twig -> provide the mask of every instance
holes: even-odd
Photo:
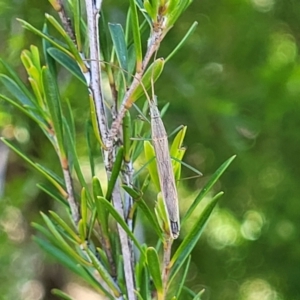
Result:
[[[164,242],[163,261],[163,266],[162,275],[164,294],[165,294],[167,290],[167,286],[169,273],[170,269],[169,266],[171,254],[171,250],[173,239],[168,237],[167,236]]]
[[[148,64],[153,54],[158,50],[160,43],[164,36],[162,28],[161,30],[153,31],[150,36],[147,51],[143,60],[142,67],[141,71],[136,73],[130,87],[125,94],[117,117],[114,121],[111,126],[108,142],[106,145],[108,149],[112,148],[114,140],[116,137],[120,128],[121,124],[126,112],[133,104],[129,101],[132,94],[140,83],[143,75]]]
[[[90,70],[91,80],[90,87],[91,93],[95,102],[97,120],[98,122],[98,128],[105,146],[109,141],[109,135],[101,88],[101,70],[99,62],[100,60],[100,50],[98,21],[101,4],[99,0],[95,2],[91,0],[86,0],[87,21],[90,46]],[[126,284],[127,296],[129,300],[135,300],[133,273],[133,269],[131,263],[132,259],[132,253],[130,249],[130,243],[127,234],[119,224],[118,229],[121,246],[121,249],[124,261],[124,269]],[[125,218],[122,202],[119,179],[113,189],[112,197],[113,203],[116,209],[123,218]],[[113,163],[115,155],[115,147],[113,147],[113,143],[111,143],[111,147],[107,150],[103,149],[104,162],[108,178],[110,178]]]
[[[94,99],[99,132],[105,145],[107,143],[108,135],[108,130],[106,118],[106,114],[104,104],[101,87],[101,68],[99,64],[100,48],[99,36],[98,35],[99,31],[98,24],[100,8],[101,2],[97,4],[97,8],[94,4],[94,0],[86,0],[86,6],[88,29],[89,40],[90,54],[90,72],[91,78],[89,86],[92,97]],[[107,155],[106,156],[105,165],[107,168],[109,164]]]
[[[132,263],[133,258],[132,257],[132,252],[130,248],[130,242],[126,233],[123,229],[118,223],[117,226],[120,240],[124,266],[125,279],[127,291],[128,300],[135,300],[136,298],[134,291],[135,290],[134,285],[134,281]],[[124,218],[124,211],[122,203],[120,187],[120,183],[119,180],[118,180],[113,191],[112,197],[114,206],[120,215]]]
[[[61,20],[63,26],[65,30],[68,35],[72,40],[74,43],[75,44],[76,44],[76,40],[75,35],[73,28],[71,24],[71,20],[67,15],[63,4],[61,0],[56,0],[55,5],[53,5],[54,8],[57,12]]]
[[[68,204],[69,202],[72,218],[77,228],[78,223],[80,219],[79,207],[75,199],[74,192],[73,183],[69,168],[69,166],[68,165],[64,166],[62,162],[62,164],[63,174],[66,186],[68,197],[67,195]]]

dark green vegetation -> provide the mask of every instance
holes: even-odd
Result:
[[[221,179],[218,188],[226,191],[194,252],[191,264],[188,285],[195,290],[207,288],[206,298],[217,300],[230,299],[250,300],[255,299],[299,299],[300,262],[298,229],[300,224],[299,183],[300,176],[298,167],[300,112],[299,104],[300,80],[298,48],[300,32],[300,3],[296,1],[207,1],[194,2],[183,15],[176,26],[170,31],[160,51],[162,55],[168,54],[178,42],[194,20],[199,22],[197,29],[181,50],[168,62],[155,90],[162,105],[170,101],[170,107],[164,119],[168,129],[183,124],[189,126],[185,142],[188,147],[185,158],[186,162],[201,170],[205,177],[182,182],[179,191],[182,212],[189,207],[190,193],[199,189],[222,162],[235,153],[238,157]],[[38,211],[56,210],[56,204],[37,189],[35,183],[43,181],[19,157],[11,155],[8,168],[8,175],[5,196],[1,201],[0,262],[0,293],[12,300],[17,289],[30,290],[28,280],[40,280],[52,286],[61,287],[67,278],[51,259],[41,263],[43,256],[40,249],[29,240],[33,230],[29,225],[30,220],[40,222]],[[50,11],[37,0],[15,7],[4,4],[1,10],[2,40],[1,57],[5,57],[18,70],[19,74],[24,74],[23,68],[18,68],[20,51],[40,42],[34,35],[21,29],[21,25],[13,20],[17,17],[30,21],[37,27],[42,27],[44,11]],[[39,162],[46,162],[49,167],[54,167],[56,157],[38,128],[20,113],[1,102],[0,122],[5,134],[16,135],[24,150]],[[122,8],[111,4],[107,11],[114,22],[126,19]],[[61,90],[67,97],[81,92],[78,82],[68,83]],[[79,99],[76,114],[77,127],[84,129],[84,120],[80,119],[85,104]],[[32,285],[38,293],[39,281],[31,281]],[[192,176],[189,170],[183,169],[184,177]],[[40,299],[30,294],[25,299]],[[181,240],[187,232],[182,232]],[[11,123],[15,128],[6,126]],[[45,299],[51,299],[49,294]]]

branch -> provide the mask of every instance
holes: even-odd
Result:
[[[125,94],[121,105],[119,114],[112,124],[109,136],[108,142],[106,145],[108,149],[112,148],[114,140],[118,133],[123,119],[127,110],[131,107],[132,103],[129,101],[132,95],[132,94],[140,83],[143,75],[148,64],[153,54],[157,51],[164,36],[164,32],[162,28],[156,31],[152,30],[149,40],[148,48],[143,61],[141,71],[135,73],[134,78],[130,87]]]

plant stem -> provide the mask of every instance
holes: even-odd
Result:
[[[173,239],[168,237],[167,237],[164,242],[163,262],[162,278],[163,282],[163,290],[164,296],[166,296],[168,279],[170,270],[169,266],[171,255],[171,249],[173,241]]]

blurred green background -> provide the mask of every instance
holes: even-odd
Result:
[[[188,282],[189,287],[197,291],[204,287],[206,291],[204,299],[223,300],[300,300],[300,240],[299,236],[300,218],[300,99],[300,59],[298,51],[300,39],[300,0],[225,0],[221,1],[195,0],[167,36],[157,56],[166,56],[177,44],[194,20],[200,23],[181,51],[166,65],[163,75],[155,85],[160,107],[169,101],[171,105],[164,119],[169,132],[181,124],[189,126],[185,143],[188,148],[184,161],[203,171],[204,177],[183,181],[180,185],[179,191],[182,211],[189,205],[189,196],[199,190],[214,171],[230,156],[237,153],[237,158],[222,177],[217,187],[225,192],[194,252]],[[32,230],[30,222],[39,220],[38,212],[56,208],[56,204],[36,188],[36,183],[44,181],[18,157],[10,152],[7,168],[5,191],[0,200],[0,299],[44,300],[55,299],[48,291],[54,287],[63,287],[76,294],[76,299],[98,299],[39,249],[31,240]],[[41,29],[45,12],[53,13],[47,1],[18,1],[10,2],[2,0],[0,4],[0,56],[9,62],[26,81],[25,74],[19,59],[21,51],[32,44],[40,45],[40,39],[23,29],[15,18],[23,18]],[[15,138],[34,160],[52,165],[55,156],[39,129],[20,113],[0,101],[0,119],[1,135]],[[126,5],[110,1],[103,1],[110,22],[124,22]],[[62,90],[72,98],[78,86],[67,81],[68,90]],[[1,149],[1,169],[5,167],[5,152]],[[185,170],[184,176],[192,176],[190,172]],[[81,111],[77,109],[79,119]]]

